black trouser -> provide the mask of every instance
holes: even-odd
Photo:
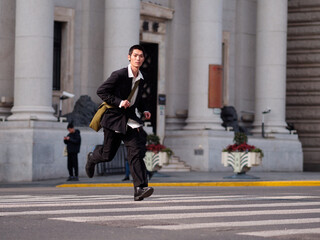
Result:
[[[133,183],[135,187],[147,187],[148,183],[146,171],[146,167],[143,159],[145,155],[146,149],[146,138],[147,134],[145,132],[142,128],[134,129],[128,127],[126,134],[117,133],[111,130],[104,128],[104,142],[103,146],[99,146],[94,149],[92,159],[95,164],[102,162],[107,162],[112,161],[122,141],[123,141],[127,150],[127,158],[129,163],[130,171],[133,179]]]
[[[70,176],[74,176],[75,174],[76,178],[78,175],[78,153],[68,153],[68,163],[67,165],[69,173]],[[73,168],[74,170],[74,175],[73,174]]]

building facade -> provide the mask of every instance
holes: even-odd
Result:
[[[167,146],[171,147],[178,156],[196,171],[231,171],[221,165],[221,149],[232,143],[233,133],[221,126],[220,114],[222,106],[233,106],[237,111],[239,124],[249,132],[249,143],[264,149],[265,155],[262,166],[256,167],[254,171],[302,171],[304,166],[319,165],[320,160],[303,149],[305,134],[300,141],[298,118],[291,117],[299,111],[292,103],[293,81],[289,76],[293,65],[287,65],[287,57],[291,59],[292,39],[288,37],[288,22],[291,30],[291,9],[301,7],[300,1],[278,0],[157,0],[149,1],[123,0],[0,0],[0,94],[1,98],[0,113],[4,121],[0,122],[0,181],[25,181],[61,177],[67,175],[66,162],[62,155],[64,145],[62,140],[66,132],[66,123],[57,121],[60,108],[60,98],[63,91],[73,93],[74,97],[62,101],[62,115],[71,112],[77,99],[84,94],[89,96],[97,103],[101,102],[96,93],[97,87],[116,69],[127,66],[127,51],[131,45],[141,43],[148,52],[143,68],[153,78],[147,85],[146,97],[151,109],[153,118],[149,125]],[[102,142],[102,133],[96,133],[86,127],[80,127],[83,141],[79,158],[80,173],[84,174],[86,155],[97,144]],[[298,134],[287,130],[287,116],[295,124]],[[261,137],[263,121],[265,137]],[[307,5],[317,1],[302,1]],[[318,145],[311,150],[316,153]],[[294,82],[301,82],[306,79],[299,79]],[[270,113],[262,114],[270,108]]]

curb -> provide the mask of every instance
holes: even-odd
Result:
[[[320,186],[320,181],[316,181],[310,180],[312,181],[269,181],[247,182],[191,182],[169,183],[149,183],[149,187],[305,187]],[[79,184],[64,184],[58,185],[55,187],[61,188],[92,187],[133,187],[133,183],[83,183]]]

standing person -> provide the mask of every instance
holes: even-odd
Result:
[[[143,159],[146,151],[146,134],[142,127],[143,121],[135,113],[137,108],[146,120],[151,119],[151,113],[146,109],[146,105],[142,98],[142,92],[144,77],[139,70],[145,59],[145,52],[142,46],[138,45],[134,45],[129,50],[128,57],[129,63],[128,67],[123,68],[113,72],[109,78],[97,89],[97,94],[109,107],[104,114],[100,123],[103,128],[104,134],[104,145],[96,148],[94,151],[89,153],[87,157],[86,172],[89,178],[93,178],[95,165],[100,162],[107,162],[113,159],[120,145],[123,140],[128,153],[127,157],[134,186],[134,201],[140,201],[152,195],[154,188],[148,187],[147,170]],[[135,90],[132,96],[133,89]]]
[[[129,164],[127,159],[125,159],[125,177],[121,180],[124,181],[129,181],[130,179],[130,169]]]
[[[68,132],[70,133],[65,137],[64,138],[64,142],[67,146],[67,154],[68,163],[67,165],[69,173],[69,177],[66,181],[77,181],[79,180],[78,175],[78,154],[80,151],[81,139],[80,132],[79,130],[74,128],[73,123],[69,123],[67,127]]]

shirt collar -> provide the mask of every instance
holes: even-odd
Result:
[[[131,66],[129,63],[128,68],[128,74],[129,78],[132,78],[136,80],[144,79],[142,73],[141,74],[140,69],[138,74],[139,75],[135,78],[132,72]]]

